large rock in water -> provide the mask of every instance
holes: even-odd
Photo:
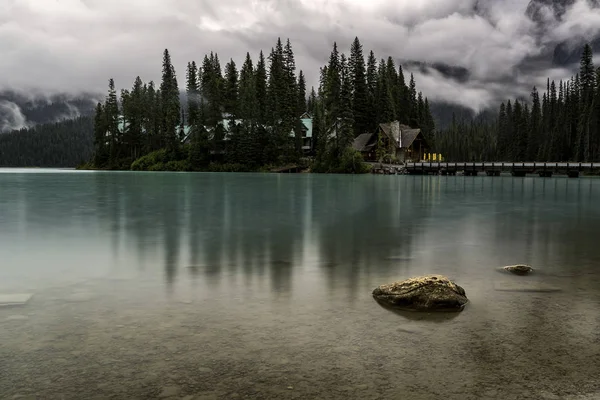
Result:
[[[373,296],[379,302],[387,305],[404,309],[424,311],[462,311],[465,305],[468,301],[464,289],[448,279],[447,277],[440,275],[426,275],[379,286],[373,292]]]

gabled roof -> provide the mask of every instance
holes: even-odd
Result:
[[[387,136],[397,144],[400,138],[400,125],[398,121],[394,121],[392,122],[386,123],[382,123],[379,125],[381,129],[384,133]]]
[[[374,133],[363,133],[354,139],[352,146],[355,150],[360,151],[366,151],[369,149],[366,147],[373,147],[368,145],[371,139],[374,135]]]
[[[411,146],[414,141],[418,136],[421,132],[421,130],[419,129],[408,129],[406,130],[402,130],[401,134],[402,139],[401,142],[401,148],[407,148]]]
[[[396,144],[400,148],[406,148],[410,147],[422,131],[419,129],[413,129],[406,125],[400,124],[397,120],[389,123],[381,123],[379,126],[382,132]]]

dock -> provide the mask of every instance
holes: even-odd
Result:
[[[454,175],[461,173],[466,176],[476,176],[481,173],[490,176],[498,176],[503,172],[511,174],[516,177],[523,177],[529,174],[536,174],[542,177],[550,177],[554,174],[563,174],[573,178],[579,177],[581,173],[596,173],[600,172],[600,163],[558,162],[406,162],[405,167],[406,173],[414,175],[427,175],[431,174],[448,175]]]

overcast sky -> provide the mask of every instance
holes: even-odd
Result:
[[[589,8],[586,0],[579,0],[559,22],[548,14],[548,24],[543,36],[524,14],[530,0],[45,0],[0,0],[0,88],[72,92],[98,90],[104,92],[109,77],[114,77],[118,87],[130,87],[137,74],[145,81],[160,79],[162,51],[166,48],[170,50],[181,86],[184,86],[185,66],[189,60],[201,62],[205,52],[217,51],[223,64],[232,56],[240,66],[247,50],[255,59],[260,49],[268,53],[278,36],[291,39],[298,67],[304,70],[310,84],[316,83],[319,67],[327,61],[334,40],[347,53],[350,42],[358,35],[366,51],[373,49],[378,58],[391,56],[399,62],[414,60],[432,63],[439,62],[468,69],[470,78],[463,83],[434,74],[415,73],[418,89],[431,99],[454,101],[475,108],[492,105],[500,97],[530,92],[532,81],[543,87],[547,75],[558,78],[569,76],[571,71],[557,70],[537,70],[534,76],[522,68],[524,60],[536,56],[547,42],[582,36],[590,37],[600,31],[600,12]]]

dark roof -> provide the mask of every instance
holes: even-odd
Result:
[[[366,147],[373,147],[371,146],[367,146],[368,144],[370,140],[374,134],[372,133],[364,133],[355,138],[352,146],[355,150],[362,151],[368,150],[368,148]]]
[[[397,120],[393,122],[387,123],[382,123],[379,125],[381,129],[387,137],[391,139],[392,141],[397,142],[399,137],[400,131],[400,126]]]
[[[421,131],[420,129],[408,129],[404,130],[404,128],[401,132],[402,136],[401,144],[402,148],[406,148],[410,147],[416,138],[417,138]]]

